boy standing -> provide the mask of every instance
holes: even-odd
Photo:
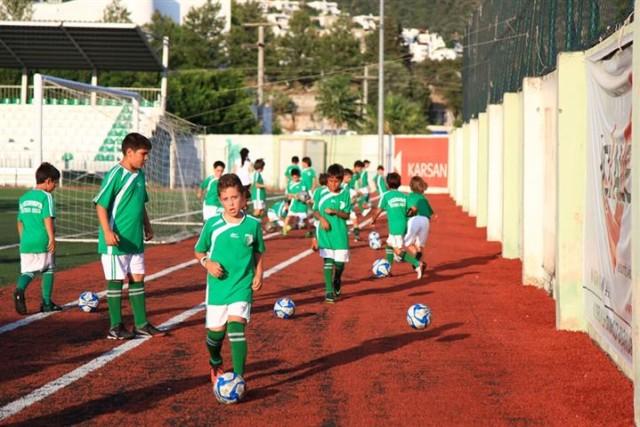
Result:
[[[261,158],[254,161],[254,172],[251,189],[251,198],[253,206],[253,215],[258,218],[262,218],[266,205],[266,187],[263,178],[261,174],[265,166],[265,161]]]
[[[388,189],[385,180],[384,172],[384,168],[381,164],[377,168],[377,173],[375,177],[374,178],[374,182],[377,194],[381,198],[383,193],[385,193]]]
[[[292,176],[292,172],[295,168],[296,169],[300,172],[301,171],[299,165],[299,157],[294,155],[291,159],[291,165],[289,165],[285,171],[285,176],[287,180],[288,185],[291,180]]]
[[[340,185],[344,176],[344,168],[338,164],[333,164],[327,170],[327,180],[326,189],[322,195],[318,196],[314,205],[314,216],[319,222],[317,229],[317,244],[320,256],[324,261],[325,297],[325,302],[334,303],[341,293],[341,278],[345,265],[349,260],[349,249],[348,228],[346,223],[351,211],[351,197],[347,188],[342,189]]]
[[[220,161],[216,161],[213,165],[213,175],[208,176],[201,184],[198,190],[197,195],[198,199],[203,201],[203,218],[204,222],[213,216],[217,215],[221,210],[221,206],[218,197],[217,190],[218,180],[224,172],[225,166],[224,162]]]
[[[108,171],[103,180],[100,191],[93,200],[95,205],[100,226],[98,250],[100,254],[107,285],[107,298],[110,320],[110,328],[106,338],[120,340],[133,338],[137,335],[142,336],[151,336],[163,333],[148,322],[146,315],[144,284],[145,267],[144,262],[144,240],[149,240],[154,236],[145,206],[148,201],[144,171],[142,169],[146,162],[152,146],[150,141],[139,133],[129,133],[122,142],[123,159]],[[135,323],[133,332],[126,329],[122,321],[121,306],[123,283],[126,277],[129,283],[128,293]]]
[[[352,205],[357,201],[358,192],[355,188],[356,181],[356,177],[355,173],[351,169],[345,168],[344,171],[344,175],[342,187],[349,193]],[[359,241],[360,232],[358,218],[356,213],[354,209],[351,209],[349,219],[353,227],[354,240]]]
[[[312,162],[310,157],[303,157],[302,161],[301,180],[303,184],[309,193],[312,194],[315,186],[316,171],[312,167]]]
[[[288,185],[286,192],[287,198],[291,200],[290,206],[283,229],[283,234],[287,234],[292,229],[291,222],[294,217],[300,227],[304,226],[307,218],[307,206],[306,201],[308,196],[307,189],[302,183],[299,169],[292,169],[291,174],[291,180]]]
[[[408,253],[404,249],[404,237],[407,231],[407,196],[398,190],[401,184],[401,178],[398,173],[392,172],[387,175],[387,183],[390,189],[382,195],[380,202],[380,206],[373,215],[373,225],[383,210],[387,211],[388,223],[388,233],[386,251],[386,258],[390,265],[392,265],[395,257],[400,261],[410,262],[417,274],[417,279],[421,279],[424,271],[424,264]]]
[[[55,203],[51,193],[55,190],[60,178],[60,172],[51,164],[43,162],[36,171],[36,187],[22,195],[19,199],[17,225],[20,242],[21,274],[18,279],[14,297],[15,310],[22,315],[27,314],[25,294],[26,289],[37,273],[42,273],[42,283],[41,287],[42,299],[40,311],[43,312],[59,311],[63,309],[51,300],[54,280],[54,255],[56,246],[54,222],[55,216]]]
[[[210,357],[211,380],[214,386],[218,376],[224,373],[222,366],[221,350],[225,335],[228,331],[231,348],[233,371],[243,377],[247,353],[247,345],[245,335],[246,324],[249,323],[253,292],[261,289],[263,281],[262,255],[265,249],[260,221],[244,213],[241,207],[246,203],[241,181],[235,174],[227,174],[220,177],[218,189],[224,212],[206,222],[195,246],[195,257],[207,271],[206,306],[206,325],[207,331],[206,344]]]

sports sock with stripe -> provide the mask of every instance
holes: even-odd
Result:
[[[355,238],[358,239],[359,239],[360,234],[360,230],[359,227],[354,227],[353,232]]]
[[[394,251],[392,247],[388,246],[387,246],[385,251],[386,255],[386,260],[390,263],[388,264],[392,265],[394,261]]]
[[[227,331],[231,347],[231,354],[233,367],[233,371],[237,374],[243,376],[244,372],[247,355],[247,350],[248,348],[245,336],[245,324],[238,322],[228,322]]]
[[[135,327],[140,328],[147,324],[146,309],[145,304],[144,281],[138,282],[130,282],[128,292],[130,303],[133,312]]]
[[[51,304],[51,299],[54,281],[54,275],[52,270],[48,270],[43,273],[41,289],[43,302],[47,305]]]
[[[121,305],[123,282],[121,281],[112,280],[107,282],[107,300],[109,312],[111,327],[113,327],[121,323],[122,323]]]
[[[341,280],[341,277],[344,270],[345,264],[344,262],[340,262],[334,261],[335,265],[335,280]]]
[[[406,262],[408,262],[415,268],[419,266],[419,262],[415,257],[411,255],[407,252],[404,252],[402,256],[402,260]]]
[[[225,330],[219,331],[214,331],[208,330],[207,333],[206,343],[210,356],[209,362],[211,366],[220,366],[222,363],[221,351],[224,340],[225,334]]]
[[[324,267],[325,291],[327,293],[333,293],[333,280],[334,264],[334,260],[330,258],[324,258],[324,262],[323,269]]]
[[[32,273],[22,273],[19,277],[18,279],[16,288],[19,290],[25,290],[34,278],[34,274]]]

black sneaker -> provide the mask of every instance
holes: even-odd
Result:
[[[140,328],[135,327],[133,331],[136,336],[146,337],[150,337],[158,335],[165,335],[165,332],[157,328],[148,322],[147,324]]]
[[[334,293],[327,293],[325,297],[325,303],[329,303],[331,304],[335,303],[336,299],[336,297]]]
[[[341,294],[341,280],[339,279],[334,279],[333,284],[335,295],[337,297],[339,297]]]
[[[118,340],[133,339],[135,336],[135,334],[127,330],[121,322],[117,325],[112,327],[108,332],[107,339]]]
[[[24,290],[18,289],[16,289],[13,295],[14,299],[14,301],[15,309],[18,314],[25,315],[27,314],[27,310],[26,301],[25,297]]]
[[[42,302],[40,307],[40,311],[44,313],[48,312],[52,312],[61,311],[64,309],[62,307],[56,304],[52,301],[49,304]]]

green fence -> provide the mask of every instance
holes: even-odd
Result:
[[[634,0],[485,0],[472,17],[464,38],[463,76],[464,94],[464,121],[469,120],[485,110],[488,104],[501,103],[504,93],[520,91],[524,77],[542,76],[555,69],[558,52],[583,50],[591,47],[620,28],[626,21],[632,19]]]

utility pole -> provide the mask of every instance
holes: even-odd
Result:
[[[384,0],[380,0],[379,23],[379,55],[378,90],[378,156],[379,164],[384,165]]]
[[[258,51],[258,59],[257,82],[257,91],[258,98],[257,102],[260,109],[264,104],[264,50],[265,46],[264,35],[264,27],[273,25],[267,22],[260,22],[256,23],[246,23],[242,25],[245,27],[258,27],[258,41],[256,46],[251,45],[243,47],[251,47],[249,48],[257,47]]]
[[[368,82],[371,80],[378,80],[378,78],[374,76],[369,76],[369,65],[364,65],[364,74],[361,76],[357,76],[353,78],[356,80],[362,80],[363,84],[363,90],[362,111],[362,115],[365,116],[367,112],[366,106],[369,104],[368,97]]]

